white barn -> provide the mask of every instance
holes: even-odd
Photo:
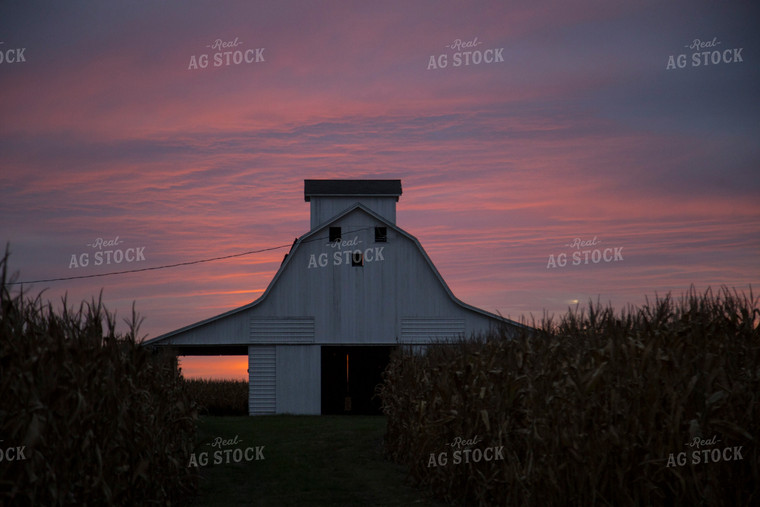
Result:
[[[515,330],[520,324],[463,303],[454,296],[416,238],[396,226],[396,204],[402,193],[401,180],[305,180],[305,200],[311,204],[311,230],[296,240],[265,292],[255,302],[144,342],[148,346],[168,346],[185,355],[247,354],[249,359],[249,414],[287,414],[374,413],[380,406],[372,394],[393,348],[402,345],[423,345],[433,341],[484,333],[501,326]]]

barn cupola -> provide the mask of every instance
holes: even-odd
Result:
[[[310,202],[311,208],[311,229],[314,229],[358,202],[392,223],[396,224],[396,204],[402,192],[400,180],[311,180],[305,180],[305,201]]]

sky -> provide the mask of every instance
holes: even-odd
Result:
[[[130,316],[132,305],[144,319],[140,334],[151,338],[251,302],[263,294],[293,240],[309,231],[309,205],[303,198],[304,178],[391,178],[403,181],[396,223],[418,239],[455,295],[466,303],[515,319],[557,315],[590,300],[623,308],[660,295],[725,286],[747,292],[760,286],[760,7],[752,1],[536,1],[408,1],[369,2],[116,0],[58,2],[9,0],[0,4],[0,237],[10,250],[10,266],[28,294],[44,293],[52,302],[88,300],[99,295],[119,319]],[[246,358],[183,358],[185,376],[246,378]],[[114,275],[107,273],[185,263],[265,250],[214,261]],[[583,262],[583,250],[608,250],[608,260]],[[121,250],[119,259],[106,257],[109,250]]]

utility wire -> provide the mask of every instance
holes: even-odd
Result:
[[[104,273],[55,278],[16,282],[10,281],[6,282],[7,285],[16,285],[64,281],[93,278],[132,273],[156,270],[203,263],[221,260],[286,248],[292,246],[292,244],[286,244],[267,248],[223,256],[211,258],[165,265]],[[360,227],[362,228],[344,231],[346,233],[352,233],[371,229],[371,227]],[[323,241],[327,238],[317,237],[303,241],[304,243],[318,241]]]
[[[100,277],[123,274],[163,269],[209,262],[238,257],[275,250],[283,248],[290,247],[291,244],[283,245],[245,252],[212,258],[178,263],[166,265],[120,271],[96,274],[84,275],[27,281],[15,282],[5,282],[9,285],[29,284],[62,281]]]

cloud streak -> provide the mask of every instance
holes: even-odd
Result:
[[[758,8],[742,4],[721,11],[711,3],[677,2],[664,8],[654,3],[587,2],[586,9],[555,2],[535,2],[527,6],[485,1],[477,10],[460,2],[398,2],[391,5],[283,2],[228,2],[223,10],[201,1],[176,4],[101,2],[99,8],[41,13],[34,9],[0,11],[2,46],[27,45],[25,66],[0,66],[0,237],[11,243],[13,266],[28,280],[112,271],[114,265],[71,269],[69,260],[95,238],[120,236],[128,247],[145,246],[145,268],[289,244],[309,229],[309,205],[302,200],[304,178],[401,178],[405,190],[398,205],[398,224],[419,239],[456,295],[466,302],[513,317],[565,310],[571,301],[608,300],[619,306],[643,302],[643,295],[722,285],[745,288],[760,281],[760,193],[757,92],[760,74],[750,56],[760,45],[751,20]],[[133,300],[146,318],[144,331],[152,337],[252,301],[268,286],[287,249],[212,263],[49,285],[50,298],[87,299],[103,288],[105,300],[126,316]],[[744,47],[744,63],[668,72],[666,57],[697,37]],[[547,268],[548,259],[576,237],[623,249],[621,262]],[[476,39],[485,48],[503,48],[503,62],[428,70],[430,56],[453,55],[447,44]],[[217,40],[241,42],[237,50],[263,48],[264,62],[189,70],[189,63]]]

